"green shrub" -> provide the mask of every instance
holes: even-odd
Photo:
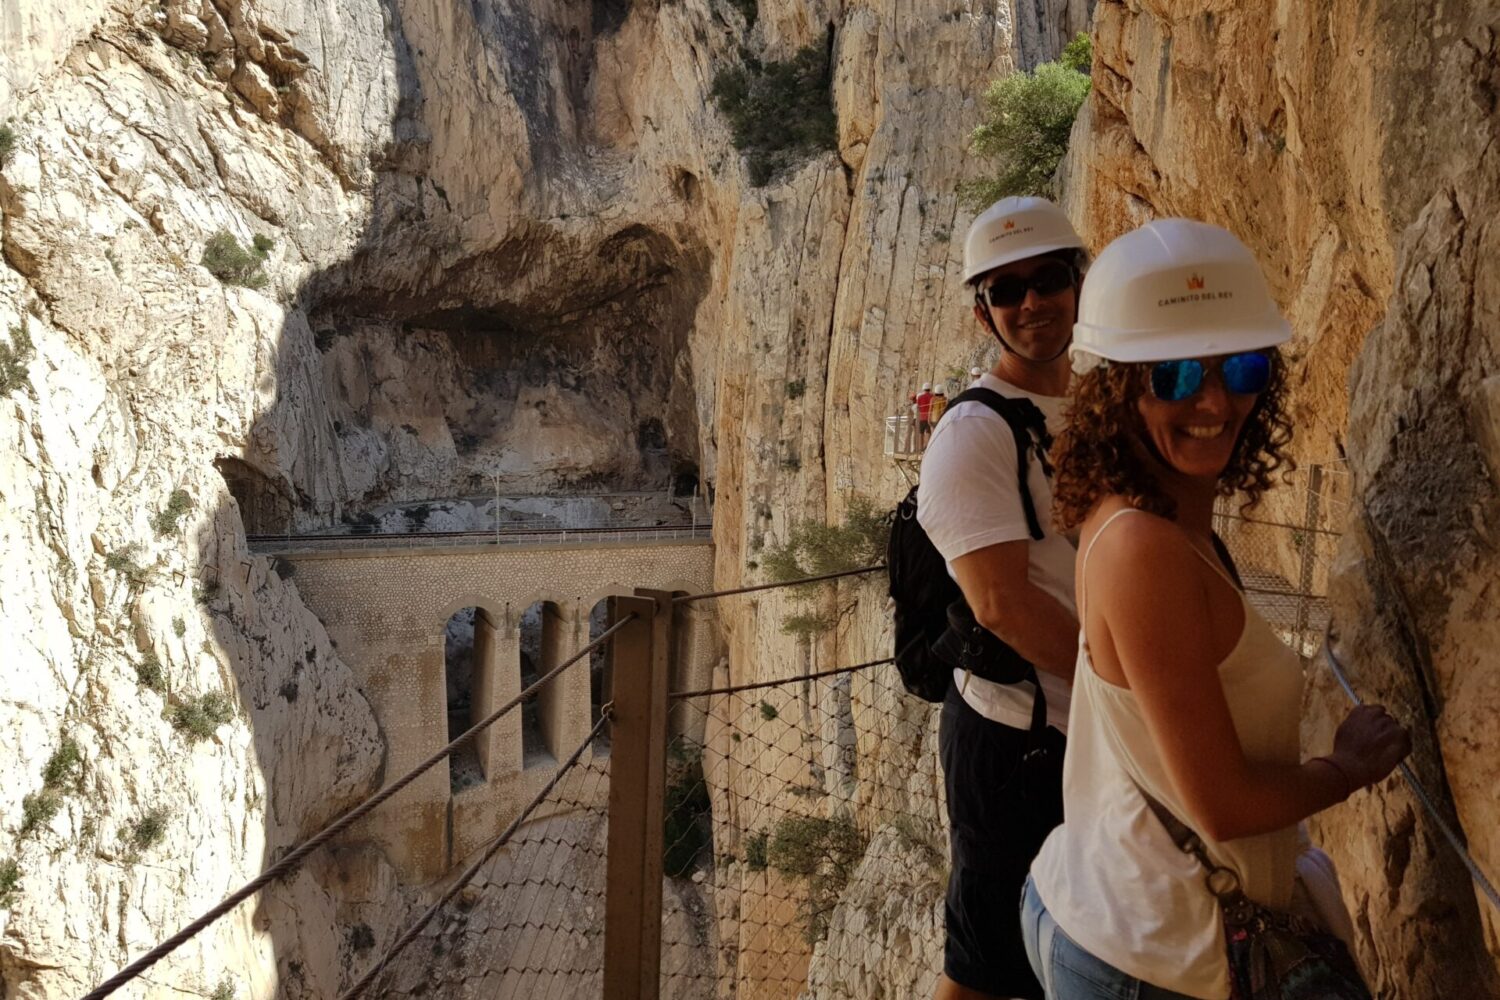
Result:
[[[132,586],[143,586],[150,581],[150,570],[136,561],[138,547],[132,544],[116,550],[106,556],[105,564],[107,568],[124,576]]]
[[[170,495],[166,507],[155,515],[150,523],[159,537],[175,533],[178,529],[180,520],[192,507],[190,495],[184,489],[175,489]]]
[[[853,821],[844,815],[830,818],[788,815],[779,821],[769,841],[766,856],[768,865],[786,877],[802,881],[806,894],[802,906],[805,923],[803,936],[810,946],[826,936],[832,911],[863,855],[865,841]]]
[[[677,736],[668,744],[666,792],[664,798],[664,826],[663,865],[665,874],[670,877],[681,877],[690,873],[712,840],[711,803],[702,768],[702,749],[683,736]]]
[[[700,767],[693,767],[685,770],[667,789],[664,800],[664,837],[663,860],[664,874],[669,877],[683,877],[693,870],[703,850],[711,841],[711,803],[709,793]]]
[[[8,124],[0,124],[0,170],[8,165],[18,143],[18,137],[16,131]]]
[[[216,581],[210,581],[206,583],[195,584],[194,591],[194,599],[197,604],[204,606],[211,604],[220,594],[220,584]]]
[[[153,651],[147,651],[140,662],[136,666],[136,672],[138,683],[145,688],[160,693],[164,693],[166,689],[166,678],[164,668],[160,660]]]
[[[8,858],[0,862],[0,909],[13,909],[19,890],[20,882],[23,874],[17,861]]]
[[[805,394],[806,388],[806,383],[805,379],[797,379],[787,382],[785,388],[786,394],[789,399],[799,399]]]
[[[809,611],[790,615],[782,622],[781,631],[785,634],[795,637],[804,642],[809,642],[814,638],[830,631],[837,625],[837,619],[832,614],[816,611]]]
[[[19,833],[25,837],[50,822],[60,809],[62,804],[62,798],[50,789],[44,789],[38,792],[27,794],[22,800],[22,822]]]
[[[186,627],[184,619],[180,616],[175,616],[172,620],[172,627],[174,635],[179,638],[185,637]]]
[[[268,282],[263,266],[269,254],[270,241],[260,236],[256,237],[253,250],[247,250],[227,231],[221,230],[210,236],[199,262],[224,284],[235,285],[256,289],[264,287]]]
[[[771,705],[768,701],[762,700],[759,705],[759,711],[764,721],[773,721],[779,717],[779,713],[775,706]]]
[[[1091,36],[1085,32],[1081,32],[1070,41],[1064,48],[1057,62],[1067,68],[1086,74],[1091,73],[1092,57]]]
[[[831,94],[831,68],[827,50],[823,46],[811,45],[800,50],[792,59],[763,63],[746,53],[746,65],[723,70],[716,75],[711,95],[729,123],[736,149],[746,156],[752,185],[762,187],[781,171],[818,152],[837,148],[837,122]]]
[[[751,871],[764,871],[768,866],[768,850],[769,834],[764,830],[753,832],[746,837],[744,847],[744,861]]]
[[[810,575],[825,575],[877,564],[883,561],[889,536],[888,512],[877,510],[869,498],[852,493],[848,499],[843,525],[836,526],[808,520],[793,521],[786,545],[770,549],[763,562],[773,582],[787,582]]]
[[[75,783],[82,773],[82,755],[80,745],[70,737],[64,735],[58,747],[49,758],[44,766],[43,773],[44,786],[48,789],[58,789],[66,784]]]
[[[165,836],[170,812],[163,807],[155,807],[130,823],[125,834],[126,842],[137,852],[143,852],[157,845]]]
[[[27,367],[35,356],[34,344],[30,336],[27,320],[23,317],[20,324],[8,327],[9,343],[0,343],[0,397],[7,396],[18,389],[31,386]]]
[[[183,733],[193,742],[211,738],[220,726],[232,720],[235,714],[234,707],[229,698],[221,692],[209,692],[196,698],[176,703],[168,711],[168,718],[174,728]]]
[[[234,1000],[236,993],[236,987],[232,978],[228,976],[224,976],[218,983],[213,991],[209,996],[210,1000]]]
[[[970,136],[970,151],[993,164],[991,175],[966,185],[960,190],[966,202],[976,209],[1011,195],[1055,196],[1053,177],[1065,152],[1073,123],[1090,89],[1090,78],[1076,66],[1087,66],[1091,56],[1087,36],[1078,37],[1064,50],[1063,61],[1042,63],[1033,73],[1019,72],[991,84],[983,96],[983,120]]]

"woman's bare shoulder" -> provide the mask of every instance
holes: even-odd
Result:
[[[1153,592],[1165,588],[1169,592],[1196,579],[1196,557],[1186,536],[1172,520],[1135,508],[1123,497],[1113,495],[1103,499],[1084,522],[1079,546],[1089,546],[1088,575],[1097,582],[1146,587]],[[1123,510],[1131,513],[1117,517]]]

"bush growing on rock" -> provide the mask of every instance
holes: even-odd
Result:
[[[166,691],[166,681],[164,668],[159,658],[152,652],[148,651],[136,666],[137,681],[140,685],[150,690],[162,693]]]
[[[82,755],[80,745],[70,737],[65,736],[44,766],[43,777],[44,786],[49,789],[57,789],[76,782],[82,772]]]
[[[137,546],[129,545],[109,553],[106,557],[105,564],[107,568],[124,576],[132,586],[141,587],[150,581],[150,570],[136,562]]]
[[[211,738],[220,726],[234,719],[234,707],[229,698],[221,692],[209,692],[196,698],[175,704],[168,710],[168,718],[174,728],[183,733],[193,742]]]
[[[62,800],[53,790],[45,788],[38,792],[27,794],[22,801],[22,822],[19,833],[24,837],[29,835],[52,820],[61,808]]]
[[[744,848],[744,861],[751,871],[764,871],[768,866],[768,850],[769,834],[764,830],[753,832],[746,837]]]
[[[130,848],[137,853],[143,852],[158,844],[165,836],[170,812],[163,807],[155,807],[130,823],[125,833],[125,838]]]
[[[6,859],[0,862],[0,909],[12,909],[19,893],[20,882],[23,874],[17,861],[13,859]]]
[[[745,65],[723,70],[716,75],[711,95],[729,123],[736,149],[746,156],[751,183],[757,187],[766,185],[776,174],[821,151],[837,149],[837,122],[831,95],[831,68],[827,49],[810,44],[788,60],[764,63],[745,52]]]
[[[18,143],[18,136],[13,127],[8,122],[0,125],[0,170],[8,165]]]
[[[151,523],[154,530],[159,537],[175,533],[178,529],[181,518],[191,509],[191,497],[184,489],[175,489],[170,495],[167,506],[153,517]]]
[[[205,246],[199,263],[223,283],[255,289],[263,288],[268,282],[263,266],[274,244],[269,238],[258,234],[253,240],[253,249],[247,251],[228,231],[220,230],[211,236]]]
[[[669,779],[664,800],[664,831],[663,870],[668,877],[683,877],[693,870],[704,848],[711,844],[711,803],[701,764],[701,750],[678,737],[669,746]]]
[[[210,995],[210,1000],[234,1000],[236,993],[236,988],[233,979],[228,976],[224,976],[218,983],[213,991]]]
[[[779,820],[767,848],[767,863],[784,876],[801,881],[807,894],[803,902],[805,940],[811,945],[826,937],[833,908],[863,855],[866,841],[848,816],[825,817],[788,815]]]
[[[0,396],[7,396],[18,389],[30,386],[28,366],[35,356],[34,345],[30,336],[27,322],[23,316],[22,323],[8,327],[9,343],[0,343]]]
[[[977,209],[1003,197],[1018,195],[1055,196],[1053,177],[1067,148],[1072,125],[1090,89],[1091,44],[1087,35],[1080,35],[1067,45],[1059,61],[1040,64],[1033,73],[1019,72],[992,83],[983,96],[983,121],[968,138],[972,153],[995,164],[991,176],[967,184],[960,190],[966,202]]]

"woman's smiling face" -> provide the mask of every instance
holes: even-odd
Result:
[[[1148,386],[1137,402],[1145,438],[1161,461],[1184,477],[1217,480],[1228,465],[1242,429],[1256,405],[1259,393],[1232,393],[1227,390],[1219,366],[1208,361],[1201,388],[1185,399],[1174,402],[1159,400]]]

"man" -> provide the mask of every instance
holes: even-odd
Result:
[[[981,401],[953,403],[923,457],[917,518],[957,581],[976,625],[1003,644],[1006,659],[1034,667],[1045,703],[1045,726],[1032,682],[996,683],[957,666],[942,711],[940,742],[949,817],[952,869],[947,898],[945,961],[935,1000],[1043,997],[1025,956],[1019,925],[1018,899],[1032,858],[1061,815],[1061,760],[1079,627],[1074,602],[1074,545],[1050,527],[1051,492],[1041,451],[1047,438],[1038,426],[1036,442],[1018,455],[1017,435],[1004,417]],[[1069,347],[1085,257],[1081,240],[1059,207],[1039,198],[1005,198],[976,218],[966,239],[964,279],[975,295],[974,317],[1003,347],[994,369],[981,375],[975,386],[997,392],[1056,431],[1070,378]],[[1034,509],[1023,499],[1022,475]]]
[[[934,395],[929,408],[930,424],[936,426],[940,421],[949,404],[945,389],[939,385],[934,391]]]
[[[931,431],[931,407],[934,396],[931,383],[924,383],[919,394],[915,398],[917,413],[919,440],[920,445],[926,447]]]

